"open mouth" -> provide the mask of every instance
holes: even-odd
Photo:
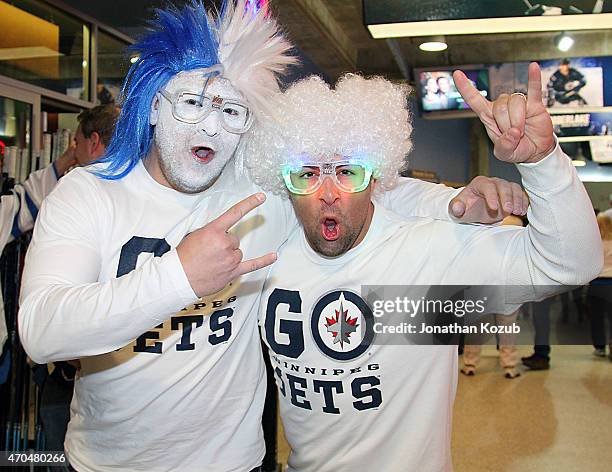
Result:
[[[215,150],[209,147],[198,146],[191,149],[192,154],[195,158],[204,163],[208,163],[213,159],[215,154]]]
[[[325,239],[329,241],[334,241],[338,239],[339,235],[339,225],[336,219],[332,218],[324,218],[321,224],[322,230],[322,234]]]

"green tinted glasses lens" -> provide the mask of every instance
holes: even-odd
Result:
[[[357,164],[348,164],[344,165],[340,165],[336,167],[336,177],[340,187],[349,192],[354,192],[362,190],[367,177],[367,171],[364,166]]]
[[[307,194],[316,190],[321,182],[321,180],[327,176],[333,179],[335,184],[342,190],[346,192],[359,192],[365,189],[368,185],[371,172],[366,166],[359,164],[348,164],[324,164],[323,172],[319,166],[307,166],[294,170],[285,170],[283,173],[287,186],[291,192],[298,194]],[[331,174],[335,171],[335,179]]]
[[[301,193],[307,193],[316,187],[318,183],[320,171],[317,167],[303,167],[298,170],[289,172],[290,188],[291,191]]]

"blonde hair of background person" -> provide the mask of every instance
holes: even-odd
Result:
[[[604,266],[599,276],[603,278],[612,278],[612,212],[608,210],[597,215],[597,222],[603,244],[604,260]]]
[[[517,367],[519,357],[514,334],[502,334],[499,340],[499,361],[500,365],[504,371],[504,376],[509,379],[518,378],[521,374]],[[468,376],[472,376],[476,374],[476,370],[480,363],[482,348],[482,344],[470,344],[470,336],[466,336],[466,342],[463,353],[463,365],[460,372]],[[500,316],[494,315],[493,319],[496,325],[510,325],[516,322],[518,316],[519,310],[511,315]],[[502,220],[501,225],[524,226],[523,221],[520,217],[513,215],[509,215]]]
[[[602,212],[597,215],[597,221],[601,235],[602,241],[612,240],[612,219],[606,212]]]

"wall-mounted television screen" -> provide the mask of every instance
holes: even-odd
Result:
[[[452,71],[434,70],[423,70],[417,71],[418,83],[418,93],[420,100],[421,109],[425,112],[448,110],[470,110],[469,106],[465,102],[455,86],[452,75]],[[475,69],[473,70],[464,70],[464,72],[483,96],[489,97],[489,78],[487,69]]]

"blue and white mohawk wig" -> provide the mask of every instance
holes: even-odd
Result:
[[[130,68],[123,86],[121,96],[121,110],[112,139],[105,155],[99,162],[108,164],[96,174],[103,178],[113,180],[124,177],[149,153],[153,139],[154,129],[149,122],[151,105],[157,92],[178,73],[220,64],[224,66],[224,76],[241,93],[249,104],[256,120],[266,106],[268,98],[279,92],[279,77],[289,65],[298,61],[289,53],[293,46],[283,35],[277,22],[267,14],[267,9],[258,7],[256,2],[249,0],[225,0],[220,14],[207,12],[201,0],[192,0],[180,9],[174,6],[164,9],[155,9],[156,18],[149,22],[149,32],[128,49],[131,54],[137,55],[138,59]]]

